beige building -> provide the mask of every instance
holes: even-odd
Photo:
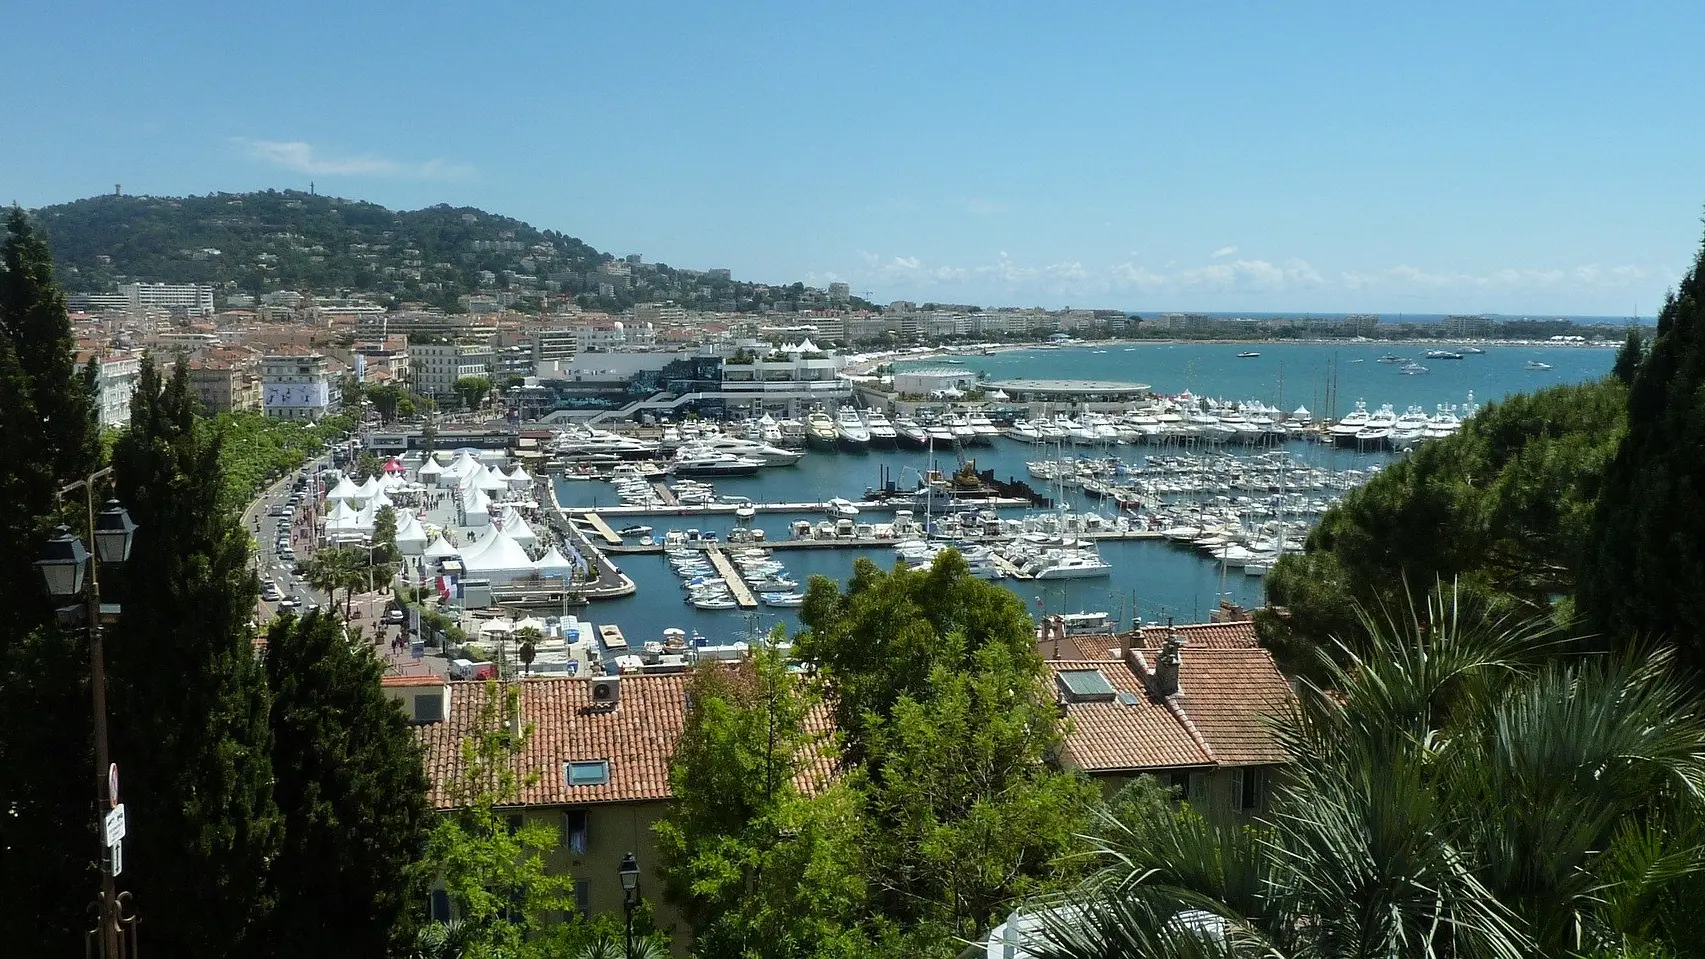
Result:
[[[205,409],[210,413],[258,409],[262,401],[261,381],[255,365],[227,355],[229,351],[220,351],[216,354],[189,361],[186,375],[189,388],[199,396]]]

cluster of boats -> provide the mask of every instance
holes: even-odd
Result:
[[[806,444],[819,449],[839,449],[854,452],[890,448],[926,449],[932,447],[951,448],[991,444],[1001,432],[983,411],[951,412],[921,419],[901,417],[891,421],[883,411],[874,408],[862,410],[843,405],[832,417],[826,410],[816,409],[808,414],[803,424]]]
[[[1461,429],[1463,418],[1472,414],[1475,408],[1473,396],[1470,392],[1467,405],[1439,404],[1433,414],[1426,413],[1422,407],[1412,405],[1402,414],[1397,414],[1389,403],[1370,413],[1365,402],[1358,400],[1354,410],[1329,428],[1328,435],[1334,445],[1371,449],[1409,450],[1425,440],[1452,436]]]
[[[702,610],[723,610],[736,608],[738,604],[725,577],[720,576],[704,550],[690,545],[672,536],[676,543],[666,547],[665,558],[671,568],[682,581],[689,605]],[[725,554],[745,584],[765,605],[773,607],[797,607],[802,605],[805,597],[797,581],[782,563],[772,558],[770,550],[756,545],[728,549]],[[714,534],[700,534],[706,537],[703,542],[714,541]]]
[[[1192,518],[1180,517],[1178,524],[1162,528],[1160,532],[1170,543],[1200,551],[1225,569],[1240,569],[1246,575],[1257,576],[1266,574],[1284,553],[1301,550],[1307,534],[1308,523],[1278,519],[1250,526],[1245,516],[1234,510],[1203,510]]]

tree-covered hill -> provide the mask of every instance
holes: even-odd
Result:
[[[602,264],[617,259],[571,236],[472,208],[441,205],[413,211],[395,211],[376,204],[301,192],[272,191],[183,197],[105,195],[42,208],[34,214],[52,246],[60,275],[71,292],[104,292],[125,281],[211,284],[220,296],[291,290],[322,296],[365,295],[380,303],[426,302],[453,309],[461,294],[512,292],[524,307],[536,306],[540,294],[568,294],[588,308],[620,309],[637,302],[672,300],[689,309],[753,310],[780,305],[809,304],[813,294],[801,284],[768,286],[655,264],[634,268],[629,276],[600,274]]]

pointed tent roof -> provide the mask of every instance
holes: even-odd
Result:
[[[511,508],[504,513],[503,532],[523,545],[536,545],[539,540],[526,522],[512,507]]]
[[[406,469],[398,458],[393,455],[385,464],[383,468],[384,472],[388,474],[403,473]]]
[[[1297,418],[1308,418],[1312,415],[1306,407],[1300,406],[1290,415]]]
[[[358,514],[346,501],[340,499],[326,517],[327,522],[343,520],[349,520],[357,518]]]
[[[338,482],[327,496],[328,500],[344,500],[356,498],[360,495],[359,489],[346,474]]]
[[[476,488],[467,498],[465,513],[490,513],[491,499],[483,491]]]
[[[474,475],[480,470],[480,463],[465,451],[445,470],[461,477],[466,477]]]
[[[525,549],[505,532],[498,532],[491,537],[484,548],[472,555],[463,555],[464,566],[471,572],[533,571],[533,563]]]
[[[554,545],[534,564],[534,568],[541,576],[554,577],[567,577],[574,571],[575,567]]]
[[[508,479],[500,472],[487,469],[474,476],[476,487],[482,490],[489,491],[504,490],[508,488]]]
[[[428,457],[417,472],[417,476],[421,477],[441,475],[446,469],[438,463],[435,458]]]
[[[408,482],[402,473],[387,473],[380,479],[379,486],[381,491],[391,491],[407,485]]]
[[[440,534],[423,550],[423,556],[431,558],[438,558],[459,555],[459,549],[451,544]]]
[[[395,538],[398,543],[407,542],[426,542],[427,538],[426,533],[415,514],[411,511],[399,511],[399,518]]]
[[[379,482],[376,476],[369,476],[365,482],[360,486],[358,492],[359,496],[364,498],[371,497],[381,491]]]
[[[525,471],[521,464],[517,464],[512,474],[510,474],[509,479],[512,484],[531,484],[533,477]]]

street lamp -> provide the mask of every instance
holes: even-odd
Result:
[[[636,858],[632,852],[628,852],[621,858],[618,873],[624,896],[623,900],[626,924],[626,949],[624,954],[627,959],[633,959],[633,912],[639,901],[639,881],[640,873]]]
[[[106,684],[102,630],[103,611],[116,611],[116,607],[103,608],[100,600],[99,571],[107,564],[121,564],[128,559],[137,526],[117,500],[109,500],[98,516],[95,510],[95,484],[113,473],[108,467],[59,490],[60,498],[81,489],[85,495],[87,536],[95,545],[95,555],[90,555],[83,541],[62,525],[46,544],[43,557],[35,563],[51,596],[64,601],[82,597],[83,608],[72,605],[59,611],[64,622],[81,620],[89,639],[97,811],[96,832],[103,838],[99,862],[101,891],[95,905],[97,925],[88,935],[87,952],[103,959],[120,959],[135,954],[135,914],[128,912],[129,893],[117,893],[114,870],[119,845],[106,842],[108,809],[117,806],[116,771],[110,764],[106,701]]]

